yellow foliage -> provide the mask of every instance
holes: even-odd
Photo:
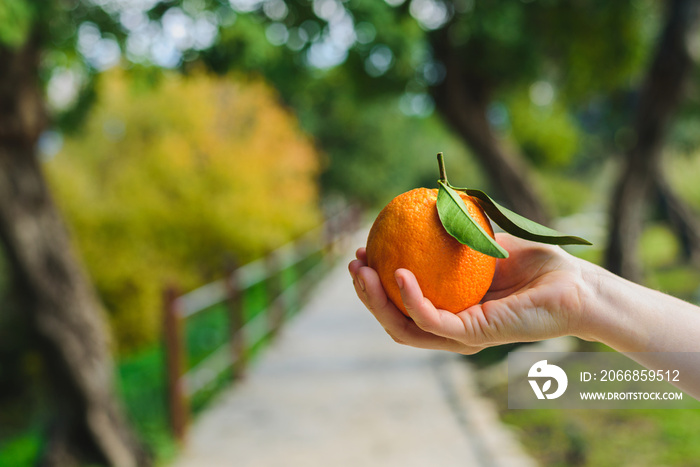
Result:
[[[259,79],[217,78],[201,73],[188,77],[170,74],[156,88],[140,89],[119,70],[101,76],[98,92],[100,97],[80,134],[67,139],[61,152],[46,164],[47,173],[88,269],[112,317],[113,328],[120,350],[128,350],[156,340],[159,331],[162,287],[170,281],[187,290],[222,274],[225,257],[234,255],[241,262],[248,261],[306,231],[319,222],[317,179],[320,159],[309,138],[301,132],[295,118],[279,104],[276,93]]]

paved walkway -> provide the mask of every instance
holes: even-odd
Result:
[[[312,302],[287,325],[273,346],[257,361],[245,380],[229,389],[197,419],[190,432],[187,446],[173,467],[347,467],[477,466],[502,467],[534,466],[534,462],[526,456],[509,431],[498,421],[493,405],[476,394],[471,373],[459,357],[446,353],[420,350],[394,344],[354,294],[344,260],[319,285]]]

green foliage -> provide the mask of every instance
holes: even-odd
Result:
[[[398,194],[419,186],[435,187],[438,176],[434,161],[435,153],[440,150],[447,152],[455,162],[455,172],[461,174],[463,178],[477,182],[478,173],[462,146],[433,120],[423,120],[407,117],[400,112],[395,99],[383,99],[365,106],[362,111],[352,108],[354,104],[344,105],[347,97],[339,96],[336,100],[327,101],[321,114],[314,115],[310,113],[302,115],[329,157],[329,161],[322,176],[323,188],[328,192],[340,193],[355,198],[371,206],[380,206]],[[321,122],[324,117],[328,123]]]
[[[700,302],[700,271],[695,267],[691,265],[673,265],[675,266],[649,271],[646,278],[646,283],[650,287],[694,303]]]
[[[162,346],[158,345],[121,359],[117,363],[117,381],[119,394],[131,423],[141,438],[149,447],[159,462],[164,462],[173,459],[177,452],[176,442],[172,437],[167,410],[165,374],[163,367],[165,360]]]
[[[548,67],[551,59],[558,64],[555,75],[566,97],[575,101],[583,101],[601,93],[608,93],[614,90],[627,87],[641,76],[657,31],[659,2],[632,0],[610,2],[603,0],[591,0],[579,2],[562,0],[551,2],[536,2],[540,5],[539,18],[531,22],[531,27],[536,28],[544,59],[543,66]]]
[[[629,79],[639,73],[639,67],[644,59],[649,33],[646,26],[654,8],[651,2],[589,0],[576,2],[561,0],[530,2],[501,1],[469,2],[467,7],[459,7],[459,2],[455,1],[457,13],[449,25],[450,38],[462,57],[470,64],[470,73],[483,79],[490,88],[516,86],[530,83],[542,77],[561,83],[568,96],[580,98],[604,90],[611,90],[628,83]]]
[[[34,13],[32,4],[26,0],[3,0],[0,4],[0,45],[5,45],[13,48],[21,46],[28,37],[32,24]]]
[[[680,252],[680,245],[676,237],[667,225],[659,224],[649,226],[645,229],[640,240],[639,248],[640,258],[645,267],[650,268],[659,268],[671,265],[676,261]]]
[[[639,241],[639,255],[646,272],[645,282],[650,287],[686,300],[695,301],[699,299],[698,293],[700,289],[700,272],[692,265],[684,263],[681,244],[669,225],[665,223],[654,223],[645,228]]]
[[[436,60],[448,46],[466,64],[477,102],[497,101],[506,103],[511,121],[507,134],[536,167],[557,168],[573,165],[578,157],[607,153],[611,148],[592,143],[600,137],[585,138],[578,118],[591,99],[599,99],[598,105],[606,110],[611,104],[601,95],[636,85],[656,31],[658,8],[649,0],[609,2],[603,0],[528,2],[497,1],[485,2],[445,1],[452,16],[435,30],[420,25],[408,3],[395,8],[382,1],[360,0],[343,4],[352,15],[357,32],[367,23],[375,33],[370,41],[357,41],[351,46],[343,63],[335,69],[319,70],[309,66],[308,59],[313,39],[299,47],[279,46],[277,54],[272,53],[262,31],[273,22],[260,9],[249,13],[239,12],[236,22],[222,29],[223,40],[205,54],[206,63],[220,70],[233,66],[252,66],[251,56],[264,75],[281,90],[282,97],[299,113],[303,127],[316,136],[331,160],[322,178],[324,187],[374,204],[387,190],[402,191],[393,180],[409,180],[418,176],[406,154],[421,157],[414,145],[427,135],[423,122],[404,123],[392,100],[405,93],[424,93],[440,83],[440,63]],[[326,22],[316,16],[311,3],[300,0],[286,0],[289,14],[281,21],[291,34],[311,21],[323,32]],[[392,51],[393,61],[385,73],[374,76],[366,65],[373,49],[385,45]],[[548,82],[556,92],[555,99],[548,105],[535,105],[528,91],[534,83]],[[593,132],[611,132],[597,114],[591,121],[602,122]],[[405,163],[394,163],[392,144]],[[430,154],[444,149],[438,142],[425,153]],[[448,42],[442,40],[442,28],[447,28]],[[404,132],[399,137],[394,130],[400,126]],[[393,135],[389,141],[381,133]],[[396,170],[396,178],[388,173]]]
[[[265,37],[265,31],[258,20],[254,17],[249,15],[243,15],[235,20],[235,27],[222,28],[219,39],[215,47],[210,50],[204,52],[203,57],[206,63],[214,70],[223,73],[233,69],[252,71],[274,66],[284,59],[285,50],[270,44]]]
[[[572,161],[580,145],[580,131],[572,116],[560,101],[556,100],[544,105],[536,105],[524,90],[516,93],[507,101],[510,119],[510,133],[522,150],[525,156],[532,161],[535,166],[546,168],[567,166]],[[549,85],[543,82],[544,87]]]
[[[55,193],[73,231],[77,244],[110,315],[119,347],[125,351],[153,341],[158,336],[162,287],[170,280],[186,290],[222,274],[226,254],[244,263],[306,231],[319,221],[316,179],[320,158],[306,136],[301,133],[294,118],[277,104],[275,93],[258,80],[215,79],[197,72],[190,79],[168,74],[156,89],[130,83],[117,71],[101,77],[99,98],[83,130],[67,140],[63,151],[46,165]]]
[[[566,174],[556,170],[547,170],[541,172],[540,176],[544,179],[540,192],[555,217],[565,217],[581,212],[587,202],[591,201],[593,191],[589,183],[586,182],[586,178],[590,178],[590,175],[578,174],[578,177]]]
[[[408,2],[398,8],[381,1],[356,0],[335,5],[349,13],[358,40],[351,44],[337,68],[315,69],[310,58],[314,48],[328,38],[334,22],[321,17],[317,3],[304,0],[284,0],[286,15],[272,18],[262,3],[248,11],[235,2],[187,2],[183,0],[157,4],[147,14],[154,23],[176,9],[194,18],[203,13],[215,15],[219,22],[218,39],[208,50],[183,50],[182,70],[189,71],[199,58],[207,67],[223,74],[233,69],[259,72],[280,91],[282,99],[298,113],[303,128],[313,134],[329,158],[322,178],[324,190],[336,191],[373,205],[383,198],[392,186],[411,186],[410,181],[425,177],[412,161],[405,165],[392,157],[391,145],[406,163],[406,153],[416,157],[421,153],[411,148],[436,127],[435,122],[409,120],[397,112],[396,102],[400,95],[423,94],[429,102],[429,89],[441,82],[441,65],[435,58],[448,44],[469,66],[470,72],[478,83],[479,100],[507,102],[511,115],[511,136],[536,166],[559,167],[569,164],[585,145],[573,117],[580,104],[613,89],[627,87],[637,78],[653,37],[657,6],[646,0],[609,2],[603,0],[528,2],[497,1],[485,2],[447,1],[448,19],[434,31],[422,24]],[[80,4],[71,22],[74,27],[87,20],[124,45],[129,33],[114,20],[119,14]],[[541,79],[551,83],[557,91],[557,100],[545,109],[532,104],[524,91]],[[60,116],[61,125],[74,128],[94,96],[88,78],[75,108]],[[387,69],[379,73],[369,65],[372,53],[381,47],[390,51],[391,61]],[[282,28],[290,39],[274,46],[267,35],[271,26]],[[445,149],[440,142],[430,137],[427,155]],[[449,44],[439,41],[441,28],[448,28]],[[107,2],[104,10],[120,12],[118,2]],[[61,50],[70,48],[71,40],[65,40]],[[389,140],[381,134],[394,134],[393,142]],[[305,40],[294,42],[291,38],[303,36]],[[411,145],[403,144],[409,134]],[[403,134],[397,137],[399,126]]]
[[[695,150],[688,152],[671,151],[667,154],[664,160],[664,169],[671,182],[673,187],[678,190],[679,194],[694,208],[696,212],[700,212],[700,185],[696,174],[700,173],[700,151]]]
[[[435,165],[435,154],[442,150],[450,159],[450,167],[452,178],[460,183],[485,188],[483,175],[459,140],[445,129],[441,122],[435,117],[422,118],[405,116],[398,107],[399,96],[388,96],[365,102],[350,93],[338,93],[337,88],[352,78],[334,70],[332,80],[307,84],[304,100],[298,95],[299,118],[308,131],[316,136],[316,140],[329,157],[321,178],[323,190],[328,193],[340,193],[371,206],[382,206],[396,195],[417,187],[435,187],[438,176]]]
[[[31,431],[11,439],[7,440],[0,444],[0,465],[5,466],[27,466],[34,465],[42,447],[42,439],[40,435],[37,431]]]

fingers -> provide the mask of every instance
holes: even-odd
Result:
[[[515,293],[496,300],[491,300],[474,306],[460,314],[465,321],[470,320],[472,328],[480,338],[483,345],[487,346],[515,342],[527,342],[560,336],[566,334],[559,320],[546,309],[538,306],[533,301],[532,293]]]
[[[499,300],[506,297],[511,295],[528,284],[522,281],[515,283],[517,284],[501,288],[496,287],[492,284],[491,288],[487,292],[481,300],[481,304],[490,301]]]
[[[357,272],[358,274],[360,268],[367,265],[365,263],[361,261],[356,259],[351,261],[348,266],[348,269],[352,278],[353,278],[353,283],[357,281]]]
[[[363,265],[361,261],[355,259],[348,267],[354,279],[355,290],[359,298],[379,322],[392,339],[398,343],[420,348],[460,351],[459,344],[443,337],[428,333],[419,328],[416,323],[406,317],[387,297],[376,271]]]
[[[510,260],[498,260],[495,280],[482,302],[456,314],[436,308],[430,300],[424,296],[414,274],[405,269],[399,269],[394,273],[409,320],[388,298],[376,271],[367,266],[366,248],[357,249],[355,260],[348,265],[358,297],[396,342],[414,347],[447,350],[463,353],[474,353],[488,346],[519,341],[529,341],[563,334],[561,322],[546,309],[536,305],[533,279],[548,272],[553,254],[557,250],[526,247],[508,237],[500,238],[512,254]]]
[[[414,274],[405,269],[398,269],[395,274],[401,293],[402,299],[408,313],[419,328],[426,332],[452,340],[461,342],[465,345],[472,346],[481,346],[483,339],[479,332],[479,327],[473,326],[480,321],[465,310],[458,315],[448,311],[438,309],[423,295]]]
[[[380,323],[392,336],[398,336],[407,333],[410,322],[395,306],[387,297],[376,271],[368,267],[363,267],[358,271],[356,283],[360,284],[356,287],[356,291],[364,304]]]

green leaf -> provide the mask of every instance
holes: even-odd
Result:
[[[458,193],[441,180],[439,182],[439,188],[437,200],[437,209],[442,224],[447,232],[462,244],[466,245],[475,250],[490,256],[498,258],[508,258],[508,252],[504,249],[477,223],[471,217],[464,202]]]
[[[497,203],[481,190],[469,189],[457,189],[477,199],[480,205],[489,217],[492,220],[508,233],[524,239],[543,243],[559,245],[575,244],[584,245],[592,245],[589,241],[579,237],[567,235],[539,224],[515,213],[502,206]]]

